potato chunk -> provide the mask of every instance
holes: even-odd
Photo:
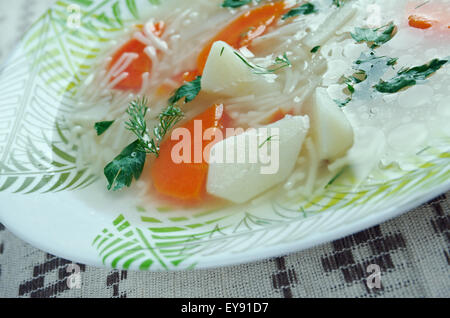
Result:
[[[320,155],[320,159],[333,161],[345,155],[350,148],[354,145],[354,134],[353,129],[345,114],[342,111],[329,96],[325,88],[317,88],[315,95],[315,105],[313,105],[312,116],[312,132]]]
[[[239,53],[226,43],[222,41],[217,41],[212,46],[203,74],[201,83],[203,92],[214,93],[229,96],[243,96],[258,93],[262,94],[275,89],[279,89],[279,84],[273,81],[268,81],[267,76],[260,74],[256,74],[249,65],[247,65],[243,56],[239,57]]]
[[[251,130],[239,135],[228,138],[216,144],[211,151],[211,157],[215,162],[210,162],[207,187],[209,193],[236,203],[244,203],[286,180],[292,172],[295,166],[304,141],[309,129],[309,118],[305,116],[289,116],[271,125],[265,127],[267,130]],[[258,160],[252,161],[251,156],[259,152]],[[231,158],[236,162],[230,162],[224,159]],[[260,156],[267,153],[267,157]],[[254,144],[257,137],[257,145]]]

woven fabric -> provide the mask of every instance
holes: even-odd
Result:
[[[267,297],[271,298],[310,297],[450,297],[450,192],[396,219],[354,235],[309,250],[278,258],[248,264],[217,269],[185,272],[155,273],[131,272],[100,269],[78,264],[81,288],[67,283],[68,278],[72,276],[72,261],[64,260],[36,249],[15,237],[4,226],[0,225],[0,297],[187,297],[191,298],[210,297]],[[26,0],[4,1],[0,1],[0,64],[25,30],[45,9],[53,1],[49,0]],[[377,264],[381,270],[381,288],[369,289],[367,282],[369,264]]]

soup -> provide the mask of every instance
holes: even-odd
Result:
[[[375,180],[383,167],[394,165],[401,171],[412,169],[417,156],[441,138],[448,138],[450,72],[447,63],[450,50],[450,7],[448,1],[344,1],[320,0],[308,2],[288,1],[218,1],[204,0],[188,1],[166,0],[155,6],[150,15],[140,23],[125,28],[117,43],[106,46],[95,70],[77,92],[78,108],[65,121],[71,132],[71,140],[79,148],[77,162],[82,166],[86,164],[104,180],[105,190],[113,193],[138,191],[140,197],[168,205],[194,207],[212,204],[258,204],[259,200],[277,197],[308,197],[337,184],[346,184],[352,187]]]

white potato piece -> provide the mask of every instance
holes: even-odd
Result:
[[[313,105],[312,116],[312,132],[319,151],[320,159],[333,161],[345,155],[349,149],[354,145],[354,134],[352,126],[344,113],[329,96],[327,90],[324,88],[317,88],[315,95],[315,105]]]
[[[203,92],[222,94],[228,96],[242,96],[254,93],[265,93],[269,90],[279,89],[279,84],[275,82],[268,82],[266,75],[255,74],[251,68],[238,56],[233,48],[225,42],[221,41],[217,41],[213,45],[206,63],[201,82]]]
[[[209,193],[218,197],[237,203],[244,203],[286,180],[293,171],[306,136],[310,128],[309,116],[287,116],[283,119],[264,128],[268,129],[250,130],[240,135],[228,138],[218,143],[212,148],[207,187]],[[260,153],[255,160],[255,153]],[[267,156],[261,156],[263,152]],[[229,161],[230,156],[233,160]]]
[[[346,156],[338,160],[329,166],[330,171],[337,172],[344,167],[347,167],[344,174],[341,178],[342,180],[346,180],[355,188],[367,179],[370,174],[381,160],[382,156],[386,149],[387,144],[385,134],[379,129],[372,127],[360,127],[355,132],[355,143]]]

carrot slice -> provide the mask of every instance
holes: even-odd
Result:
[[[225,114],[223,105],[214,105],[206,111],[188,122],[182,128],[186,129],[190,132],[191,144],[191,163],[175,163],[172,156],[172,150],[181,141],[176,141],[169,139],[162,143],[159,156],[155,161],[151,167],[151,176],[154,186],[159,193],[165,196],[185,203],[194,202],[198,202],[205,198],[206,194],[206,185],[208,170],[208,164],[203,157],[203,152],[210,142],[203,142],[203,135],[207,129],[211,128],[224,129],[229,123],[227,115]],[[195,121],[202,121],[202,136],[195,136]],[[194,150],[202,149],[202,155],[201,162],[195,163]]]
[[[126,78],[122,80],[113,87],[116,89],[126,91],[132,91],[136,92],[141,89],[143,82],[142,75],[146,72],[150,72],[152,65],[152,61],[144,51],[146,47],[146,45],[136,39],[132,39],[126,43],[117,51],[114,54],[111,61],[108,66],[109,71],[122,57],[126,53],[135,53],[137,56],[124,71],[129,74]],[[151,31],[157,36],[159,37],[163,34],[165,27],[164,22],[157,22],[151,27]],[[112,82],[117,77],[113,76],[111,79]],[[137,26],[138,29],[142,29],[144,26]]]
[[[149,72],[152,66],[152,61],[144,52],[146,45],[136,39],[132,39],[122,46],[114,55],[109,65],[108,69],[111,69],[120,59],[125,53],[135,53],[139,56],[132,61],[130,65],[123,71],[129,74],[127,77],[115,85],[113,88],[126,91],[130,90],[133,91],[138,91],[141,89],[143,80],[142,76],[145,72]],[[117,77],[112,76],[111,81]]]
[[[412,15],[408,17],[409,23],[409,25],[412,27],[420,29],[428,29],[432,27],[435,22],[435,21],[432,20],[425,17],[420,16],[416,15]]]
[[[202,74],[213,43],[217,41],[224,41],[236,49],[238,49],[251,43],[256,38],[266,33],[269,27],[274,25],[285,12],[289,5],[284,1],[280,1],[278,2],[270,3],[247,12],[237,18],[227,26],[212,39],[208,43],[203,49],[198,57],[197,63],[198,73]]]
[[[450,17],[448,11],[443,7],[441,3],[435,2],[412,1],[407,4],[406,10],[408,18],[408,23],[411,27],[425,30],[426,29],[432,29],[440,33],[444,31],[447,36],[448,34],[447,30],[448,30],[450,21]]]

